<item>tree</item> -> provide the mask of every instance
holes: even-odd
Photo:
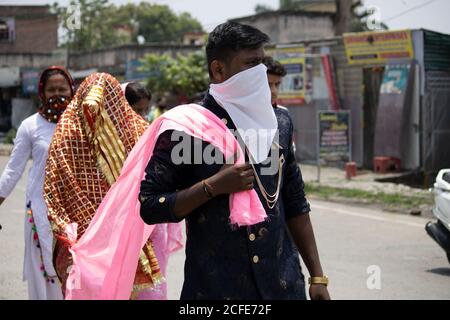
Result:
[[[335,35],[341,35],[347,32],[351,31],[350,25],[352,24],[352,20],[354,20],[352,13],[354,9],[353,0],[335,0],[337,9],[335,21]]]
[[[369,31],[369,27],[368,20],[371,19],[372,14],[373,13],[366,8],[361,0],[334,0],[336,9],[335,24],[335,31],[336,35],[341,35],[346,32],[352,32]],[[328,3],[331,1],[311,0],[279,0],[280,10],[294,10],[296,9],[311,10],[313,4]],[[387,25],[380,23],[381,28],[388,29]]]
[[[299,9],[305,4],[300,0],[280,0],[279,3],[280,10],[284,10]]]
[[[203,32],[200,22],[187,13],[176,14],[166,5],[155,5],[144,2],[137,4],[130,3],[120,6],[111,5],[107,0],[71,0],[70,4],[73,8],[78,5],[80,12],[80,24],[78,28],[74,28],[67,24],[73,14],[70,10],[55,3],[52,10],[58,14],[66,36],[66,47],[78,51],[96,49],[133,42],[136,43],[139,35],[147,42],[166,42],[181,43],[186,32]]]
[[[373,12],[364,7],[362,0],[353,0],[351,7],[352,18],[349,25],[350,31],[354,32],[371,31],[375,30],[370,30],[370,26],[369,19],[372,19]],[[380,21],[372,21],[377,23],[381,29],[387,30],[388,26]]]
[[[199,93],[204,91],[208,88],[209,80],[207,69],[206,56],[202,53],[192,53],[186,56],[179,54],[174,58],[166,54],[162,55],[154,54],[147,55],[142,59],[143,65],[140,70],[151,73],[147,81],[147,85],[150,90],[160,96],[169,93],[179,96],[184,96],[190,99]]]
[[[189,13],[185,12],[181,13],[178,17],[178,22],[176,28],[177,29],[176,34],[176,39],[178,39],[182,40],[183,36],[188,32],[204,32],[204,30],[200,22],[196,19],[192,17]]]
[[[55,13],[57,13],[63,28],[65,32],[66,44],[69,49],[80,50],[96,49],[108,46],[115,45],[120,43],[120,37],[116,35],[113,28],[111,28],[111,8],[106,6],[108,0],[82,0],[76,1],[72,0],[69,6],[79,8],[79,25],[69,25],[74,18],[74,12],[64,7],[60,7],[55,1],[52,8]]]
[[[274,11],[272,7],[262,4],[258,4],[256,5],[254,10],[256,14],[270,11]]]
[[[202,32],[203,29],[199,21],[195,19],[188,13],[183,13],[178,16],[166,5],[157,5],[141,2],[136,8],[136,21],[138,25],[138,34],[144,36],[147,42],[181,42],[184,34],[187,32]],[[131,3],[129,6],[133,6]]]
[[[346,32],[352,32],[375,31],[370,29],[369,19],[372,19],[372,12],[366,8],[361,0],[335,0],[337,9],[336,22],[336,35],[341,35]],[[383,29],[388,29],[387,25],[378,21],[377,24]]]

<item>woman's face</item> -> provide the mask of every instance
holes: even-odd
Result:
[[[44,94],[47,101],[50,97],[57,96],[61,96],[70,97],[71,95],[71,89],[70,85],[65,77],[61,74],[56,74],[49,77],[44,88]]]
[[[132,106],[132,107],[136,113],[137,113],[143,117],[145,118],[148,114],[149,112],[149,108],[150,100],[145,98],[142,98]]]

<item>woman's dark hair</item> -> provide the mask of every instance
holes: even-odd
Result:
[[[56,69],[50,69],[45,71],[44,71],[41,77],[41,80],[43,84],[43,88],[45,88],[45,86],[49,78],[55,75],[62,75],[66,78],[67,77],[64,71]]]
[[[209,35],[206,47],[206,54],[208,65],[208,69],[211,76],[211,62],[215,60],[220,60],[228,63],[232,58],[231,54],[244,49],[256,49],[267,43],[270,39],[266,34],[251,26],[237,23],[235,22],[226,22],[216,27]]]
[[[66,71],[63,67],[53,66],[44,70],[40,76],[39,83],[39,96],[43,102],[46,99],[44,91],[45,91],[45,87],[47,83],[50,78],[51,77],[55,75],[62,75],[67,81],[70,87],[71,93],[71,97],[75,94],[73,85],[74,83],[72,78],[68,71]]]
[[[270,56],[266,56],[263,60],[263,64],[267,67],[267,72],[268,74],[272,74],[277,76],[284,77],[287,73],[287,72],[284,66],[279,62],[275,60],[271,57]]]
[[[126,99],[131,106],[135,105],[136,103],[142,99],[146,99],[151,100],[152,96],[150,92],[143,86],[140,83],[136,82],[130,82],[126,87],[125,91],[125,95]]]

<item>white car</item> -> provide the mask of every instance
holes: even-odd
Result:
[[[438,220],[437,222],[429,222],[426,226],[426,230],[432,239],[436,241],[446,253],[450,264],[450,169],[446,169],[440,171],[436,179],[433,190],[435,195],[435,207],[433,211],[434,214]]]

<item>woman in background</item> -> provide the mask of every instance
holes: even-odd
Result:
[[[0,179],[0,204],[8,197],[20,179],[30,158],[33,160],[29,173],[26,194],[25,237],[25,252],[23,274],[24,281],[27,281],[29,300],[53,300],[62,299],[61,288],[52,261],[52,251],[53,239],[52,232],[47,215],[47,208],[43,198],[43,188],[45,173],[45,166],[49,147],[57,122],[74,95],[73,81],[70,75],[64,68],[54,66],[46,69],[42,72],[39,84],[39,95],[41,104],[37,113],[24,120],[18,129],[10,159]]]
[[[133,82],[129,83],[126,83],[121,86],[127,101],[134,111],[140,115],[146,120],[149,113],[150,106],[150,102],[152,97],[151,93],[143,86],[137,82]]]
[[[62,283],[63,292],[66,292],[66,284],[73,261],[69,248],[83,236],[107,192],[119,176],[122,167],[129,153],[149,125],[146,121],[132,110],[126,100],[119,82],[111,75],[104,73],[95,73],[85,79],[78,89],[74,99],[58,124],[51,144],[47,163],[44,190],[44,195],[56,240],[54,252],[56,271]],[[165,299],[166,293],[160,283],[164,280],[152,241],[150,239],[141,251],[133,288],[130,297],[144,299]]]

